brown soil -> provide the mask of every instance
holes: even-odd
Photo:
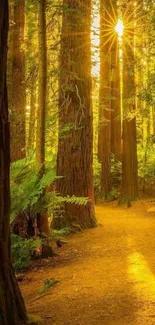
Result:
[[[155,212],[151,210],[151,212],[147,211],[149,207],[146,201],[134,202],[132,209],[127,209],[123,207],[118,207],[116,202],[111,203],[101,204],[96,207],[96,212],[99,224],[97,228],[83,231],[71,236],[67,237],[68,244],[59,249],[59,256],[42,261],[40,267],[38,262],[34,268],[26,273],[25,280],[21,283],[21,287],[29,313],[41,316],[44,320],[44,324],[49,325],[145,325],[155,325],[155,319]],[[53,278],[58,279],[61,281],[48,290],[47,294],[37,299],[39,290],[43,285],[44,280]]]

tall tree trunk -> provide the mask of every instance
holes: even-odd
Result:
[[[152,111],[153,109],[152,115],[153,113],[153,133],[155,137],[155,106],[153,106]]]
[[[113,171],[114,171],[112,179],[112,187],[116,189],[121,187],[120,186],[120,177],[121,172],[118,168],[118,161],[122,161],[122,147],[121,143],[122,131],[122,118],[121,114],[122,112],[121,104],[122,106],[121,99],[121,88],[120,81],[121,83],[120,76],[121,71],[120,54],[120,48],[119,39],[115,34],[115,39],[113,40],[113,44],[111,50],[111,152],[113,156]],[[118,7],[117,2],[114,0],[112,3],[118,20],[119,15],[118,12]]]
[[[7,81],[8,99],[8,106],[11,107],[12,103],[12,70],[13,46],[13,29],[14,11],[14,4],[11,0],[11,2],[9,2],[9,25],[8,42],[8,46],[7,63]]]
[[[45,126],[46,104],[47,82],[47,60],[46,37],[46,0],[40,0],[38,3],[38,26],[39,48],[39,75],[38,98],[38,102],[37,121],[37,125],[36,148],[36,168],[38,171],[40,179],[44,175],[45,171]],[[39,231],[42,233],[49,233],[49,226],[47,212],[39,214],[37,219]]]
[[[110,9],[110,6],[106,0],[100,2],[100,78],[99,111],[99,129],[98,146],[99,160],[102,164],[101,187],[101,191],[102,191],[101,195],[104,199],[108,199],[109,194],[111,190],[111,97],[110,99],[111,91],[111,80],[110,76],[111,64],[111,52],[109,52],[109,45],[107,33],[108,26],[107,25],[107,21],[109,17],[107,13]]]
[[[111,75],[112,73],[111,80],[111,96],[112,94],[111,103],[111,150],[113,154],[115,159],[120,161],[121,159],[121,113],[120,92],[120,70],[119,59],[118,46],[117,41],[115,41],[112,48],[111,55]]]
[[[29,71],[28,71],[30,86],[30,95],[29,93],[30,99],[30,105],[28,125],[28,132],[26,133],[27,137],[27,154],[29,155],[33,155],[34,154],[34,150],[36,147],[36,131],[37,113],[38,91],[38,57],[36,57],[36,47],[38,47],[38,6],[36,6],[36,2],[33,1],[31,5],[31,6],[27,12],[27,23],[26,21],[27,29],[27,36],[28,48],[29,50],[27,54],[27,59],[29,63]],[[35,43],[34,41],[35,38]]]
[[[24,41],[25,19],[25,0],[14,1],[14,17],[13,40],[13,51],[12,74],[12,100],[10,116],[11,126],[11,161],[16,161],[25,158],[25,148],[26,144],[25,135],[25,114],[26,98],[25,75],[25,58]]]
[[[69,204],[65,204],[64,209],[60,218],[55,218],[53,222],[53,227],[60,228],[64,226],[71,225],[75,222],[84,228],[96,226],[94,207],[93,169],[92,167],[93,159],[93,139],[92,116],[92,97],[91,92],[92,88],[91,71],[91,45],[90,36],[91,14],[91,0],[64,0],[63,3],[63,14],[61,42],[60,65],[61,72],[60,77],[59,114],[59,137],[57,163],[57,176],[65,176],[57,182],[57,190],[62,196],[71,195],[81,196],[89,198],[89,202],[84,206]],[[61,133],[69,128],[69,130],[64,134]]]
[[[135,78],[134,63],[135,65],[134,56],[134,23],[130,22],[130,32],[132,32],[129,40],[130,44],[125,43],[124,45],[126,52],[123,57],[123,108],[124,112],[123,117],[123,144],[122,167],[122,191],[121,195],[120,202],[125,200],[129,203],[130,201],[138,198],[138,181],[137,150],[136,127],[135,104],[135,96],[136,92],[135,87]],[[134,10],[134,6],[132,2],[131,2],[126,5],[131,7],[128,10],[128,12],[132,12]],[[126,60],[125,55],[128,55]],[[124,8],[125,11],[125,5]]]
[[[10,177],[9,173],[10,157],[10,136],[9,132],[8,111],[8,105],[6,83],[6,60],[7,46],[8,24],[8,4],[7,0],[1,0],[0,21],[0,47],[1,51],[0,60],[0,135],[1,133],[0,142],[0,178],[1,182],[0,191],[0,325],[18,325],[20,322],[20,320],[27,320],[25,305],[18,286],[11,263],[10,250],[10,238],[9,225],[10,203],[10,183],[9,185]]]
[[[34,151],[34,146],[36,135],[36,101],[37,97],[36,90],[36,83],[34,81],[33,76],[31,82],[30,104],[30,108],[29,123],[28,141],[27,147],[28,149],[28,153],[32,153],[33,149]]]
[[[44,174],[45,162],[45,125],[46,103],[47,81],[47,60],[46,39],[46,0],[40,0],[38,3],[38,21],[39,53],[39,72],[38,100],[37,121],[37,137],[36,142],[37,140],[36,147],[36,168],[40,171],[42,175]]]

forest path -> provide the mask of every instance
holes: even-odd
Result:
[[[96,207],[96,212],[98,220],[100,224],[97,228],[86,230],[68,238],[68,244],[62,247],[59,251],[59,256],[49,262],[44,261],[44,267],[26,273],[27,280],[22,283],[21,287],[27,306],[29,313],[37,314],[44,318],[46,325],[53,325],[155,325],[155,214],[147,213],[147,206],[145,201],[139,201],[134,203],[132,208],[128,209],[116,206],[116,202],[103,204]],[[56,278],[61,281],[48,291],[48,295],[32,302],[32,301],[42,286],[44,279]]]

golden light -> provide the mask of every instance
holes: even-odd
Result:
[[[122,20],[120,19],[118,19],[117,25],[115,26],[115,30],[118,34],[120,38],[121,37],[123,36],[124,29],[124,25]]]
[[[99,0],[95,0],[97,1],[93,1],[92,12],[92,19],[91,34],[91,38],[92,56],[92,76],[94,77],[98,77],[100,73],[100,55],[99,51],[100,41],[100,21],[99,4]]]

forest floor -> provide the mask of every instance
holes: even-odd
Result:
[[[28,313],[40,315],[44,320],[43,324],[50,325],[155,325],[155,214],[149,207],[149,202],[144,200],[133,203],[132,208],[118,207],[116,202],[102,204],[98,204],[96,208],[96,214],[100,225],[96,228],[83,231],[71,236],[67,237],[68,244],[59,249],[59,256],[40,262],[25,274],[25,279],[20,285],[26,302]],[[48,290],[46,295],[35,299],[45,279],[55,278],[60,280],[60,282]]]

